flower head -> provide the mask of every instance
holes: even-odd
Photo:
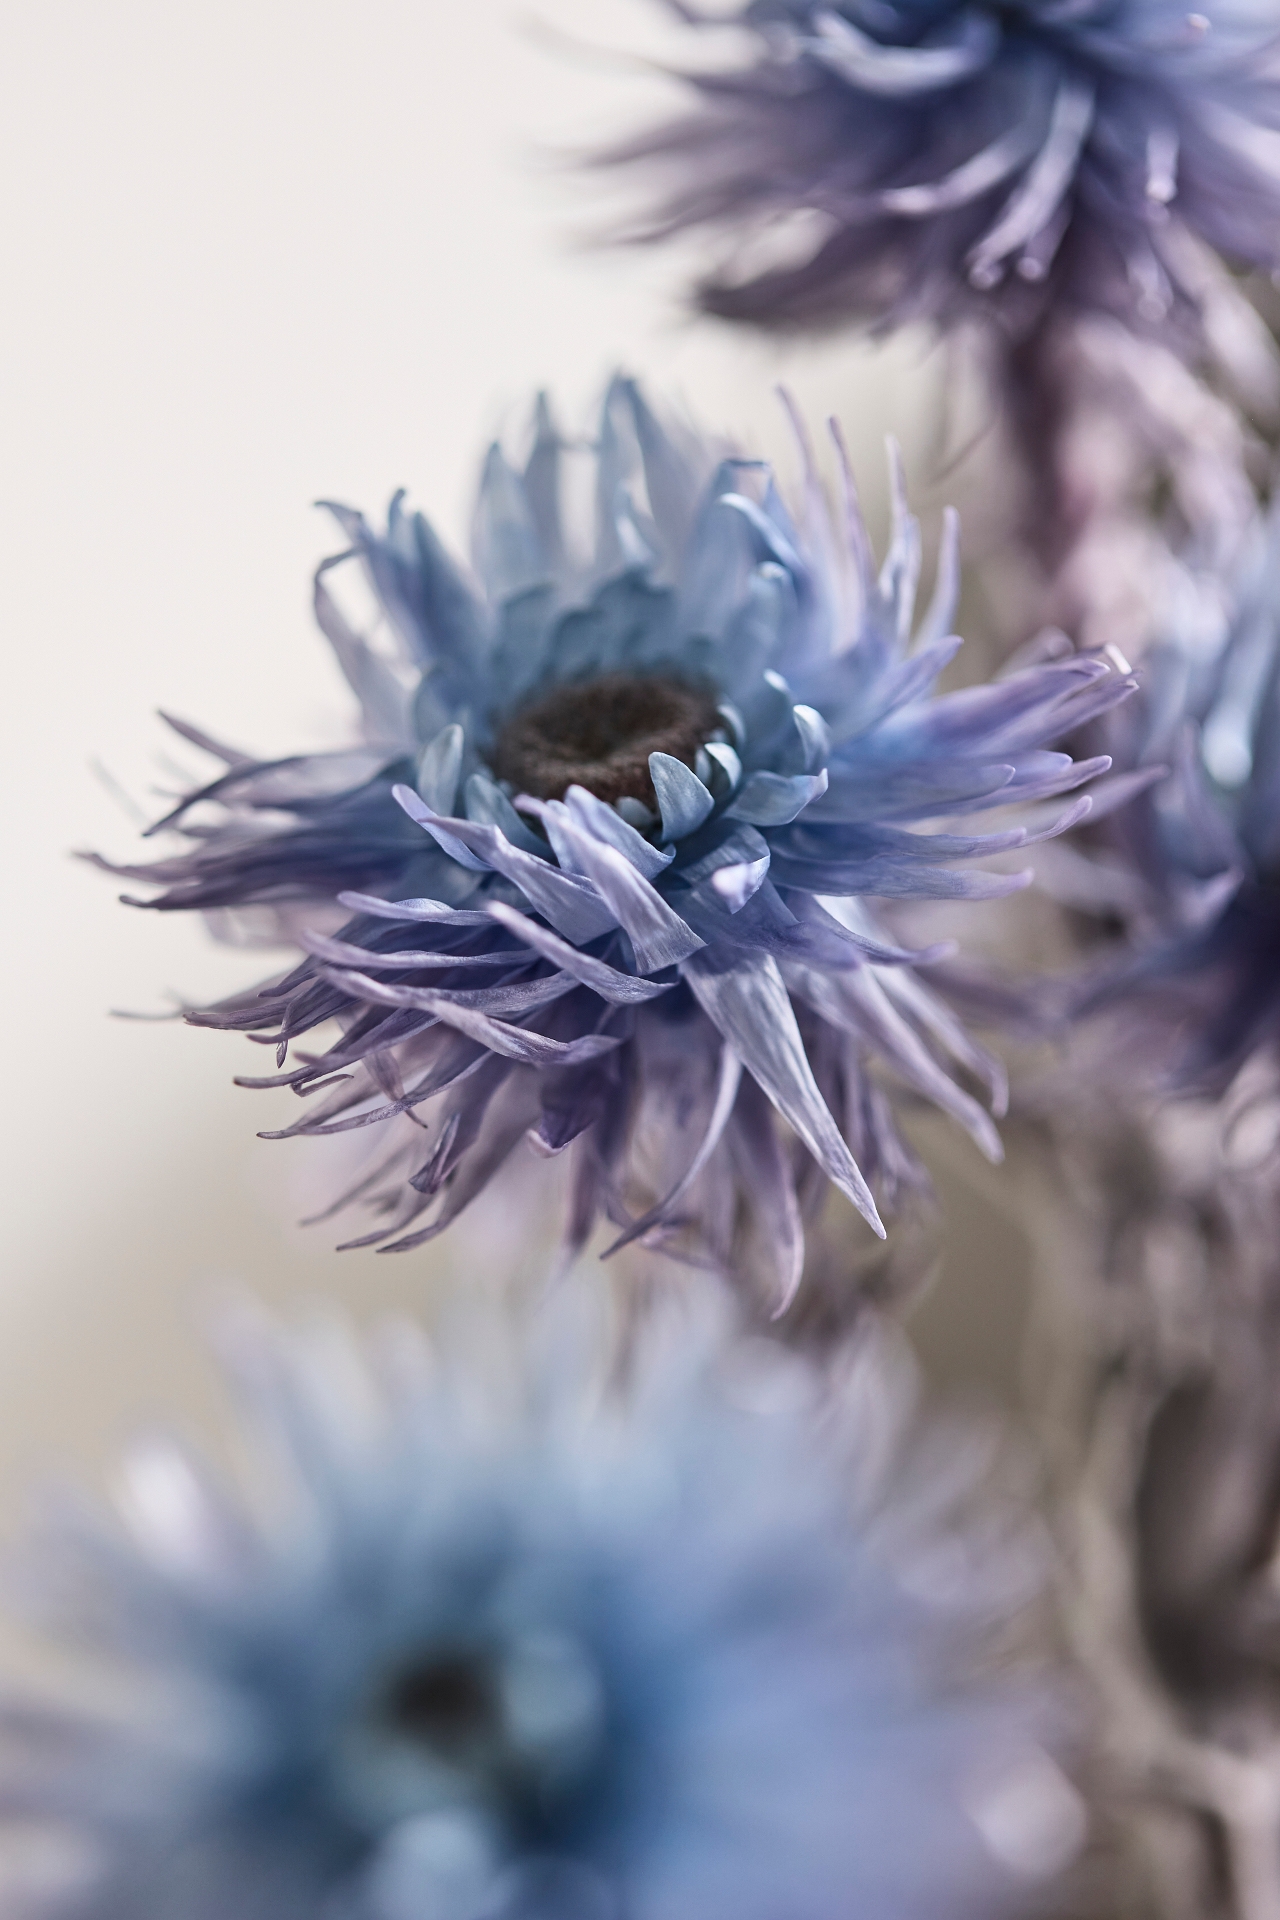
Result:
[[[309,1341],[242,1325],[232,1346],[257,1488],[276,1489],[269,1513],[253,1512],[183,1448],[155,1439],[136,1449],[121,1476],[118,1513],[82,1506],[63,1516],[32,1565],[28,1591],[77,1652],[127,1683],[119,1709],[4,1704],[2,1807],[53,1830],[81,1878],[56,1908],[61,1920],[317,1920],[474,1920],[479,1914],[668,1920],[729,1911],[751,1920],[865,1911],[900,1920],[989,1909],[1003,1876],[980,1839],[985,1807],[1028,1768],[1070,1825],[1078,1816],[1012,1699],[934,1695],[946,1617],[893,1576],[850,1507],[850,1478],[811,1380],[780,1352],[738,1351],[687,1318],[638,1350],[627,1393],[601,1396],[601,1352],[561,1313],[517,1354],[496,1322],[431,1365],[408,1328],[368,1352],[332,1326]]]
[[[1071,866],[1079,903],[1119,914],[1130,944],[1128,957],[1088,973],[1078,1001],[1081,1010],[1120,1009],[1131,1032],[1172,1083],[1193,1090],[1220,1092],[1247,1060],[1280,1039],[1280,513],[1275,509],[1254,524],[1235,568],[1226,574],[1182,568],[1180,597],[1167,616],[1165,635],[1145,660],[1142,696],[1110,726],[1118,760],[1147,791],[1112,821],[1098,864]]]
[[[389,1156],[359,1188],[383,1217],[362,1244],[415,1247],[453,1220],[525,1134],[546,1154],[577,1144],[570,1239],[581,1244],[602,1209],[622,1232],[733,1264],[746,1239],[786,1300],[800,1276],[802,1207],[831,1180],[881,1230],[868,1176],[890,1192],[909,1165],[868,1060],[957,1117],[993,1157],[1000,1150],[987,1112],[957,1078],[967,1072],[997,1091],[1000,1073],[916,976],[924,955],[896,948],[870,917],[868,897],[978,898],[1006,893],[1028,877],[959,867],[1058,830],[1086,810],[993,833],[912,831],[917,824],[1061,795],[1107,765],[1043,751],[1045,743],[1123,698],[1130,685],[1098,658],[1062,660],[978,689],[936,697],[933,683],[960,644],[949,632],[955,586],[955,522],[948,522],[934,601],[912,640],[920,535],[899,494],[890,555],[877,579],[851,493],[840,541],[811,470],[798,525],[760,462],[712,456],[664,431],[630,382],[613,385],[594,452],[598,522],[590,556],[574,558],[558,503],[562,445],[543,408],[527,466],[490,452],[477,509],[474,582],[450,559],[426,522],[393,501],[386,533],[337,508],[351,547],[317,576],[317,615],[362,703],[367,744],[347,752],[262,761],[224,751],[226,771],[167,817],[190,837],[187,851],[131,873],[160,886],[159,909],[265,908],[302,941],[303,962],[261,990],[188,1015],[197,1023],[248,1031],[278,1048],[278,1074],[253,1082],[326,1095],[289,1133],[324,1133],[394,1122]],[[336,565],[361,564],[386,625],[366,638],[340,612],[328,585]],[[342,1029],[335,1043],[286,1063],[289,1047],[330,1020]],[[336,937],[315,924],[337,901],[349,917]]]
[[[666,195],[646,237],[707,225],[755,242],[779,236],[792,257],[778,264],[726,270],[699,289],[703,304],[721,315],[776,326],[854,319],[885,327],[918,317],[947,325],[968,315],[992,317],[1017,336],[1050,307],[1111,313],[1144,330],[1172,322],[1185,338],[1198,339],[1196,241],[1238,266],[1280,265],[1280,72],[1273,15],[1254,0],[1227,0],[1202,15],[1166,0],[1024,0],[1002,9],[952,0],[753,0],[729,17],[754,38],[748,65],[689,76],[700,97],[694,112],[605,156],[666,171]],[[704,29],[712,17],[683,4],[678,11]]]

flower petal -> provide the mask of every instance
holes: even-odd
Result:
[[[464,730],[458,723],[451,723],[442,729],[422,751],[415,772],[415,779],[418,791],[425,803],[437,814],[448,815],[454,812],[465,742]]]
[[[604,1250],[602,1257],[607,1258],[666,1220],[677,1203],[692,1187],[718,1145],[733,1112],[742,1076],[742,1063],[729,1045],[722,1046],[715,1099],[703,1140],[686,1170],[666,1195]]]
[[[952,35],[922,46],[886,45],[860,30],[849,18],[831,8],[813,14],[813,36],[804,40],[805,49],[836,74],[861,91],[901,99],[945,90],[989,67],[1000,47],[1003,33],[996,17],[974,9],[961,11]]]
[[[549,576],[549,561],[541,541],[523,479],[508,463],[499,445],[493,444],[486,457],[472,528],[473,564],[491,602],[500,604],[542,584]]]
[[[997,220],[966,258],[971,278],[979,287],[991,284],[992,276],[998,276],[1007,257],[1031,241],[1052,218],[1073,180],[1082,147],[1093,123],[1097,90],[1090,80],[1078,76],[1064,80],[1055,99],[1044,143],[1030,168],[1011,193]]]
[[[657,848],[616,811],[581,786],[570,786],[565,795],[564,804],[581,827],[617,850],[648,880],[652,880],[671,863],[675,852]]]
[[[607,1000],[616,1004],[631,1004],[652,999],[670,990],[669,984],[655,983],[624,973],[601,960],[586,954],[504,903],[495,902],[487,909],[492,918],[565,973],[569,974]]]
[[[817,773],[789,776],[763,771],[752,774],[726,812],[731,816],[761,826],[777,826],[791,823],[810,803],[827,792],[828,774],[825,767]]]
[[[745,1191],[750,1195],[754,1214],[777,1285],[777,1300],[771,1317],[777,1319],[786,1311],[797,1293],[803,1275],[805,1239],[791,1158],[778,1136],[769,1099],[749,1075],[740,1088],[728,1135],[728,1144]]]
[[[716,805],[712,795],[692,770],[681,761],[663,752],[650,753],[648,764],[661,815],[664,841],[673,842],[693,833],[709,816]]]
[[[797,703],[793,708],[791,717],[798,740],[798,747],[801,763],[799,771],[814,775],[826,762],[831,752],[831,736],[825,720],[815,708],[803,703]]]
[[[767,852],[762,856],[752,861],[739,862],[719,868],[711,876],[710,883],[719,898],[725,902],[731,913],[738,913],[755,894],[763,883],[769,871],[770,858]]]
[[[446,923],[459,928],[487,925],[488,916],[485,912],[456,909],[444,902],[427,898],[410,898],[402,900],[387,900],[354,891],[345,891],[337,896],[339,904],[364,915],[409,923]]]
[[[736,750],[726,742],[709,741],[702,750],[710,763],[708,778],[718,797],[727,797],[739,784],[742,774],[742,762]]]
[[[431,805],[406,786],[398,785],[393,788],[393,798],[414,823],[429,833],[446,854],[471,872],[484,873],[491,870],[491,862],[472,852],[465,842],[447,830],[442,821],[450,816],[439,816]]]
[[[576,944],[584,943],[613,928],[619,922],[601,896],[588,883],[573,875],[562,873],[547,861],[514,848],[500,829],[454,818],[443,824],[430,815],[409,789],[395,788],[395,797],[410,817],[443,844],[444,839],[456,839],[463,845],[471,864],[479,863],[482,870],[499,872],[512,881],[559,932]]]
[[[467,779],[465,791],[465,812],[467,818],[480,824],[497,827],[514,847],[537,857],[544,857],[544,850],[535,836],[522,820],[506,794],[484,773],[477,771]]]
[[[535,1067],[571,1064],[595,1059],[621,1045],[621,1036],[589,1034],[570,1041],[559,1041],[493,1017],[473,1005],[462,1004],[458,996],[427,990],[389,987],[385,984],[355,973],[344,976],[344,980],[359,997],[418,1007],[433,1014],[439,1021],[478,1041],[495,1054],[514,1062]],[[579,985],[575,980],[566,985],[556,982],[552,998]]]
[[[317,567],[313,582],[313,608],[318,626],[331,646],[341,668],[361,707],[365,737],[411,751],[417,745],[409,691],[389,663],[348,623],[328,589],[324,576],[331,567],[350,556],[344,554]],[[247,756],[222,754],[218,747],[211,748],[232,765],[245,763]],[[205,741],[193,729],[178,728],[198,745],[205,746]]]
[[[579,981],[565,974],[545,975],[531,981],[519,981],[487,988],[444,989],[436,987],[422,988],[376,980],[359,969],[325,968],[324,978],[332,978],[356,999],[438,1015],[439,1003],[447,999],[450,1005],[481,1011],[488,1015],[518,1017],[536,1011],[577,989]]]
[[[313,930],[304,930],[299,936],[299,944],[313,956],[335,964],[366,969],[441,969],[477,967],[497,967],[518,968],[521,956],[509,949],[476,954],[459,954],[436,950],[378,951],[338,938],[323,935]]]
[[[870,1042],[902,1079],[964,1126],[986,1157],[995,1164],[1003,1159],[1003,1146],[988,1112],[950,1077],[890,998],[872,967],[825,977],[811,968],[787,969],[795,991],[827,1021]]]
[[[831,1180],[841,1189],[882,1239],[886,1234],[872,1195],[817,1087],[779,966],[768,954],[742,956],[728,966],[709,953],[692,955],[680,970],[704,1011]]]
[[[617,923],[623,927],[631,940],[639,973],[652,973],[683,960],[703,946],[703,941],[621,853],[582,830],[575,822],[566,819],[561,829],[571,837],[578,859]]]

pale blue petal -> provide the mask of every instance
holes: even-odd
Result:
[[[545,847],[530,830],[501,789],[486,774],[478,772],[469,776],[465,791],[465,815],[472,821],[497,827],[513,845],[532,855],[545,858]]]
[[[454,722],[442,729],[420,753],[415,773],[418,791],[426,805],[436,814],[451,815],[455,807],[465,744],[464,729]]]
[[[679,592],[679,624],[684,633],[720,633],[738,608],[744,583],[755,566],[750,534],[742,517],[724,508],[724,496],[731,491],[740,473],[741,462],[722,462],[706,491],[688,544]]]
[[[824,719],[814,708],[799,702],[793,707],[792,720],[798,737],[802,764],[799,770],[805,773],[812,773],[825,764],[829,757],[831,748],[831,736]]]
[[[404,684],[384,658],[346,621],[327,587],[324,576],[339,561],[329,561],[316,569],[313,590],[313,607],[317,621],[361,707],[367,738],[412,749],[417,744],[412,719],[412,704]]]
[[[643,464],[645,484],[655,527],[667,554],[680,559],[696,514],[701,476],[692,458],[682,450],[656,417],[635,381],[627,380],[619,383],[629,405]]]
[[[736,824],[722,835],[706,852],[691,858],[687,854],[676,869],[677,878],[685,884],[696,887],[722,869],[743,864],[753,865],[762,860],[767,867],[771,854],[769,843],[753,826],[745,824]]]
[[[703,1009],[754,1079],[801,1139],[829,1179],[842,1190],[879,1236],[886,1237],[874,1200],[814,1080],[787,991],[776,962],[767,954],[746,957],[726,967],[710,954],[694,955],[684,962],[681,971]]]
[[[553,419],[548,396],[540,392],[535,403],[535,427],[533,445],[523,473],[524,495],[540,549],[554,575],[562,573],[566,563],[565,543],[560,498],[564,443]]]
[[[729,815],[761,826],[780,826],[790,823],[814,801],[826,793],[828,782],[828,773],[824,768],[818,773],[789,776],[761,771],[752,774],[727,810]]]
[[[551,562],[542,545],[522,477],[512,469],[496,443],[487,454],[473,525],[473,562],[490,601],[499,604],[544,583],[549,578]]]
[[[770,866],[770,857],[767,851],[752,861],[746,861],[719,867],[710,875],[710,885],[732,913],[739,913],[766,880]]]
[[[658,849],[613,809],[580,786],[571,786],[565,794],[565,805],[578,825],[617,850],[648,880],[653,880],[669,866],[674,857],[674,849]]]
[[[709,774],[712,788],[716,799],[724,799],[734,792],[742,776],[742,762],[734,748],[724,742],[708,741],[702,749],[711,763]]]
[[[394,921],[440,924],[461,928],[483,926],[489,916],[484,911],[460,911],[441,901],[425,898],[390,901],[352,891],[344,891],[337,896],[339,903],[356,912]]]
[[[491,871],[491,863],[481,855],[477,854],[445,824],[452,816],[441,816],[408,787],[396,786],[393,790],[393,797],[408,817],[432,836],[449,857],[468,870],[481,873]]]
[[[628,934],[635,954],[637,969],[642,975],[656,972],[685,959],[704,943],[620,852],[567,821],[562,829],[574,841],[577,857],[615,920]]]
[[[613,1004],[635,1004],[655,998],[670,990],[669,984],[657,983],[623,973],[599,959],[588,955],[508,906],[495,901],[488,909],[489,915],[539,954]]]
[[[694,832],[710,816],[715,804],[712,794],[683,762],[665,753],[656,752],[649,755],[649,768],[661,815],[663,840],[670,843]]]
[[[729,618],[720,650],[720,683],[736,702],[751,696],[765,671],[784,655],[787,634],[793,630],[797,616],[797,604],[793,584],[783,568],[771,565],[752,571],[742,597]]]
[[[439,1017],[442,1003],[454,1009],[484,1014],[486,1018],[499,1016],[520,1017],[536,1012],[577,989],[578,983],[573,977],[558,973],[533,980],[483,988],[445,990],[433,987],[415,987],[379,980],[357,969],[325,969],[325,974],[361,1000],[425,1012]]]
[[[484,1045],[489,1051],[516,1064],[538,1068],[569,1066],[592,1061],[620,1046],[620,1038],[592,1033],[566,1042],[542,1035],[460,1004],[457,995],[437,994],[414,1003],[421,1005],[443,1023]],[[377,984],[366,980],[360,983],[361,993],[369,997],[369,988]]]
[[[559,871],[543,858],[530,855],[510,843],[500,829],[454,818],[443,823],[426,813],[416,796],[398,788],[397,797],[412,819],[442,842],[456,842],[473,866],[503,874],[517,885],[535,907],[568,939],[583,944],[619,924],[607,904],[591,885],[575,875]]]

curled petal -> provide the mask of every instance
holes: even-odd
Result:
[[[492,917],[545,959],[614,1004],[633,1004],[653,999],[668,991],[668,984],[639,979],[586,954],[505,904],[494,901],[487,910]]]
[[[842,1190],[881,1238],[886,1235],[871,1193],[818,1089],[778,965],[769,955],[754,956],[731,966],[718,965],[712,956],[693,956],[684,963],[682,973],[706,1013],[756,1081],[798,1135],[830,1180]]]
[[[731,816],[762,827],[782,826],[789,823],[828,790],[828,774],[825,766],[818,773],[787,776],[762,771],[752,774],[727,810]]]
[[[704,943],[621,853],[567,822],[563,828],[593,885],[607,905],[613,922],[621,926],[630,938],[640,974],[653,973],[684,960]]]
[[[621,1038],[593,1033],[570,1041],[556,1040],[496,1018],[473,1003],[463,1005],[457,996],[423,989],[396,988],[362,975],[348,972],[342,981],[355,996],[391,1005],[414,1006],[480,1043],[501,1057],[523,1065],[538,1067],[570,1064],[593,1060],[619,1046]],[[578,985],[571,980],[550,982],[544,997],[531,1005],[542,1005]],[[522,1005],[520,1011],[533,1010]]]

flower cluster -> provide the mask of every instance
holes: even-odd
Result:
[[[667,186],[646,237],[707,225],[791,256],[718,274],[700,287],[701,302],[713,312],[774,327],[851,319],[888,327],[916,317],[945,324],[980,314],[1021,335],[1049,308],[1109,313],[1144,331],[1170,326],[1192,345],[1199,342],[1199,245],[1235,264],[1273,269],[1280,263],[1280,76],[1275,20],[1254,0],[1226,0],[1202,14],[1166,0],[1022,0],[1001,10],[963,0],[753,0],[729,16],[682,5],[678,11],[700,28],[730,21],[752,37],[750,61],[688,76],[700,97],[693,112],[606,155],[612,162],[644,162]]]
[[[1040,1837],[1069,1848],[1079,1818],[1072,1793],[1035,1744],[1025,1703],[940,1694],[948,1615],[901,1584],[852,1514],[849,1477],[812,1380],[792,1358],[734,1346],[708,1312],[651,1322],[624,1395],[602,1393],[602,1345],[589,1321],[561,1303],[517,1348],[492,1319],[432,1356],[406,1326],[369,1349],[332,1324],[306,1339],[243,1320],[229,1343],[257,1490],[276,1489],[270,1512],[246,1504],[183,1447],[153,1439],[128,1459],[115,1513],[84,1504],[61,1516],[27,1569],[47,1626],[128,1685],[114,1710],[8,1698],[0,1715],[0,1808],[55,1835],[65,1864],[59,1920],[317,1920],[476,1920],[480,1917],[665,1920],[729,1911],[751,1920],[869,1911],[896,1920],[987,1911],[1009,1885],[1009,1791],[1037,1800]]]
[[[524,1135],[548,1155],[577,1143],[569,1239],[580,1246],[603,1211],[625,1240],[688,1249],[722,1264],[756,1260],[785,1303],[801,1275],[803,1209],[832,1181],[881,1232],[871,1179],[889,1196],[911,1167],[868,1061],[955,1117],[993,1158],[999,1142],[965,1075],[999,1099],[1000,1074],[916,971],[937,953],[899,948],[871,917],[869,898],[979,899],[1009,892],[1030,876],[964,866],[1059,831],[1089,810],[1087,796],[1054,818],[1026,811],[1105,770],[1105,757],[1078,763],[1048,744],[1114,706],[1133,686],[1100,656],[1062,658],[959,693],[934,690],[955,650],[956,526],[948,519],[933,602],[912,634],[921,540],[898,485],[891,550],[877,577],[848,476],[838,532],[807,454],[803,511],[794,519],[765,467],[664,430],[631,382],[616,381],[606,397],[595,454],[597,521],[591,552],[577,556],[558,501],[564,447],[543,406],[525,466],[490,452],[477,507],[474,581],[396,497],[384,534],[344,507],[335,510],[351,546],[316,577],[316,613],[363,707],[365,743],[349,751],[262,761],[223,751],[225,771],[159,823],[187,834],[187,848],[150,866],[114,868],[160,886],[159,910],[266,909],[287,932],[311,916],[300,964],[259,991],[187,1015],[194,1023],[245,1031],[278,1048],[277,1074],[244,1083],[326,1095],[289,1133],[328,1133],[390,1123],[391,1149],[355,1190],[379,1215],[362,1244],[417,1247],[458,1216]],[[385,625],[362,635],[329,589],[336,565],[361,565]],[[1019,808],[1001,831],[938,830],[940,820]],[[289,1048],[333,1020],[338,1040],[287,1063]],[[318,924],[337,902],[350,917],[335,933]]]
[[[652,195],[634,239],[717,235],[702,306],[768,328],[915,323],[980,343],[988,411],[1004,426],[985,510],[988,679],[957,684],[958,518],[944,515],[932,596],[918,608],[924,543],[893,454],[888,553],[875,556],[835,424],[829,488],[793,408],[799,480],[656,414],[632,379],[612,380],[591,439],[566,439],[540,399],[525,447],[487,453],[466,564],[397,493],[383,525],[331,504],[344,544],[315,574],[314,612],[359,707],[348,745],[264,759],[172,722],[218,768],[150,828],[159,857],[97,864],[136,883],[126,900],[283,951],[273,978],[184,1016],[255,1042],[289,1119],[265,1137],[339,1137],[321,1217],[363,1207],[348,1247],[420,1250],[488,1191],[495,1289],[469,1284],[421,1335],[227,1324],[241,1483],[164,1438],[129,1455],[112,1504],[63,1503],[15,1573],[55,1662],[54,1684],[0,1689],[0,1908],[49,1920],[985,1920],[1074,1857],[1090,1823],[1040,1738],[1069,1724],[1103,1809],[1090,1881],[1054,1909],[1280,1917],[1280,1718],[1275,1649],[1280,1041],[1280,500],[1259,506],[1280,391],[1263,274],[1280,281],[1280,0],[1223,0],[1206,14],[1151,0],[739,0],[669,0],[688,47],[726,30],[742,57],[688,74],[685,112],[600,156]],[[961,1324],[998,1310],[1030,1329],[1018,1500],[1002,1500],[1003,1448],[916,1420],[904,1342],[881,1318],[921,1268],[910,1208],[891,1265],[863,1230],[928,1180],[904,1120],[928,1103],[998,1160],[1006,1072],[960,1017],[964,1009],[1061,1043],[1056,1069],[1018,1075],[1017,1284],[963,1292],[1000,1254],[986,1237],[951,1263],[957,1310],[912,1329],[936,1355]],[[489,1185],[523,1144],[564,1166],[566,1254],[639,1245],[712,1271],[660,1292],[637,1259],[617,1290],[565,1274],[529,1285],[530,1187]],[[979,912],[1001,975],[953,967],[948,908],[1017,892],[1021,849],[1049,841],[1042,878],[1095,920]],[[1034,975],[1027,960],[1079,941],[1085,962]]]

